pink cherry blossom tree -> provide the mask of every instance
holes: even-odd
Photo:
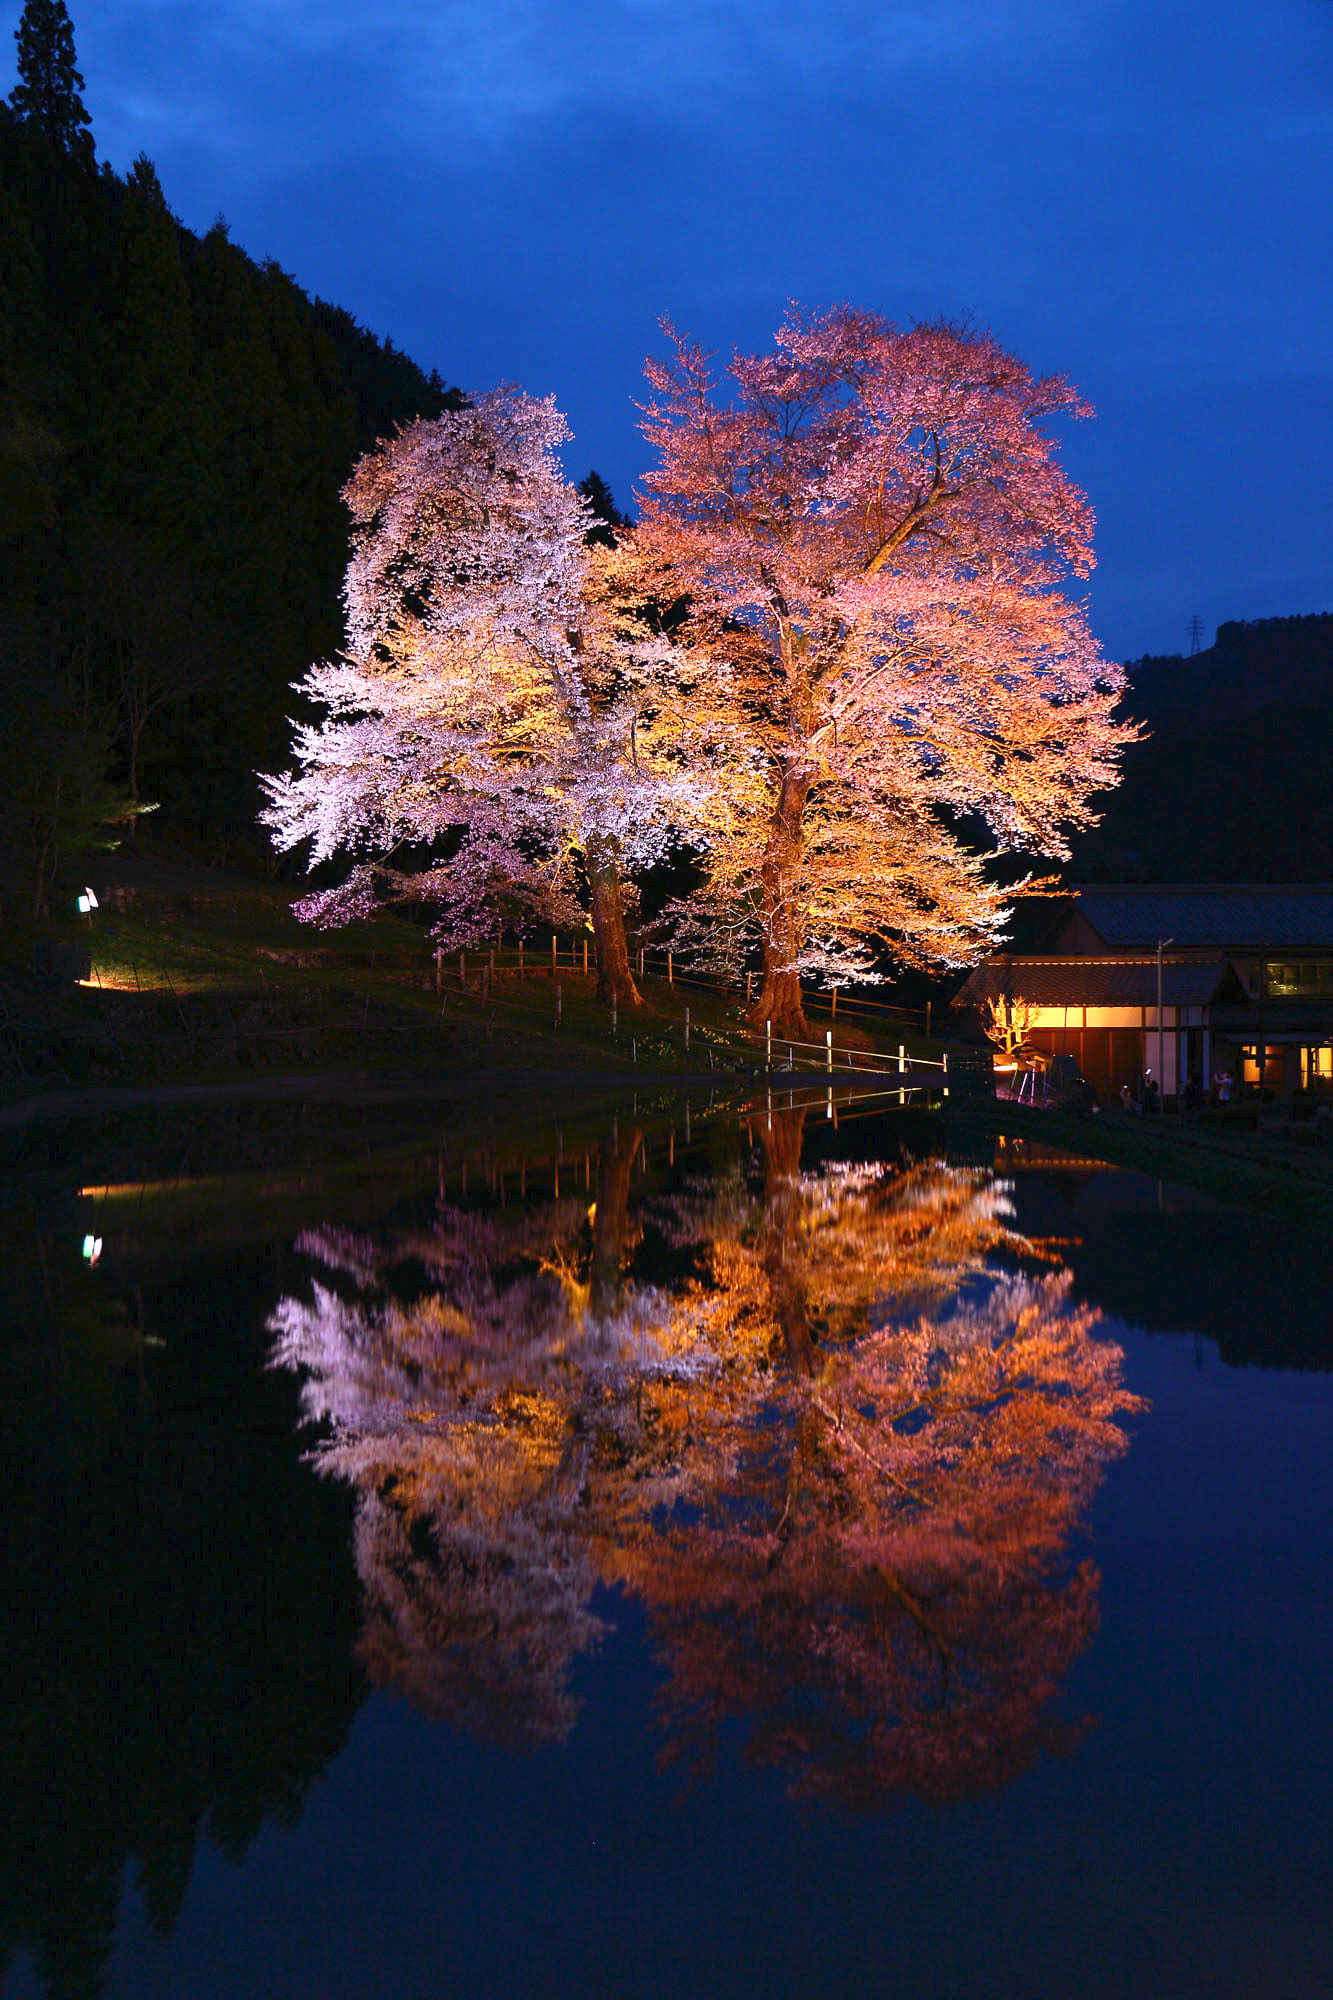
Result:
[[[964,818],[982,825],[995,848],[1063,857],[1069,831],[1093,822],[1092,795],[1117,781],[1117,757],[1137,731],[1112,719],[1125,684],[1121,669],[1105,661],[1067,582],[1091,567],[1092,511],[1058,466],[1047,420],[1087,413],[1063,377],[1038,378],[988,336],[945,324],[899,329],[876,315],[843,306],[814,317],[792,310],[769,353],[733,356],[722,388],[699,347],[667,326],[674,358],[646,367],[653,394],[643,427],[656,450],[633,543],[647,591],[690,601],[693,641],[726,667],[711,694],[742,748],[699,831],[710,852],[709,884],[682,916],[686,933],[733,966],[759,933],[764,976],[754,1013],[796,1032],[804,1026],[801,979],[870,979],[885,947],[900,963],[962,967],[983,954],[1003,928],[1006,900],[957,831]]]

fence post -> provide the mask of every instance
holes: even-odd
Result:
[[[766,1064],[771,1066],[772,1052],[772,1022],[770,1018],[765,1022],[766,1030]]]
[[[673,984],[673,954],[671,950],[668,950],[668,981],[669,985]]]
[[[557,965],[557,936],[553,933],[551,939],[551,955],[552,977],[554,978]]]
[[[582,958],[583,962],[582,969],[585,976],[587,975],[589,966],[588,943],[586,935],[582,942]]]
[[[617,1037],[618,1029],[618,1010],[616,998],[613,996],[611,1006],[611,1030],[613,1038]]]
[[[684,1027],[684,1047],[688,1051],[690,1036],[690,1010],[688,1005],[685,1010]]]
[[[942,1063],[942,1068],[944,1081],[943,1088],[943,1096],[947,1098],[949,1096],[948,1075],[948,1054],[946,1050],[943,1056]]]
[[[749,1007],[751,1003],[752,981],[752,972],[746,971],[746,1006]]]
[[[556,983],[556,1012],[555,1019],[557,1029],[561,1025],[563,1008],[563,983]]]
[[[639,953],[639,976],[641,980],[645,977],[645,949],[641,947]]]
[[[836,1020],[836,1015],[838,992],[838,987],[834,985],[831,992],[831,1019]]]
[[[929,999],[925,1002],[924,1011],[924,1028],[926,1037],[929,1038],[931,1031],[931,1002]]]
[[[490,975],[493,977],[495,972],[495,963],[496,953],[494,948],[491,948],[488,955],[488,967]]]
[[[524,944],[521,935],[518,942],[518,970],[521,977],[524,969]]]
[[[443,953],[442,948],[437,948],[434,954],[435,986],[435,991],[438,996],[442,988],[442,963]]]
[[[907,1069],[907,1065],[905,1053],[905,1046],[902,1044],[898,1044],[898,1069],[900,1073],[904,1073]]]
[[[466,965],[466,956],[465,952],[460,951],[459,956],[459,973],[460,985],[465,991]]]
[[[833,1035],[831,1029],[826,1032],[826,1067],[830,1072],[833,1067]]]

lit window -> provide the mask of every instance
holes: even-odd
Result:
[[[1333,1044],[1303,1048],[1301,1052],[1302,1086],[1306,1088],[1317,1087],[1328,1087],[1333,1084]]]
[[[1333,960],[1296,962],[1271,962],[1267,967],[1266,992],[1273,997],[1301,996],[1333,991]]]
[[[1241,1049],[1241,1077],[1244,1084],[1257,1086],[1262,1082],[1265,1088],[1277,1088],[1281,1081],[1283,1064],[1283,1048],[1279,1045],[1249,1045]],[[1261,1079],[1260,1066],[1261,1055],[1263,1059],[1263,1073]]]

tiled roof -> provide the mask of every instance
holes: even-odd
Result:
[[[1039,1007],[1092,1006],[1102,1007],[1155,1006],[1157,994],[1157,965],[1155,957],[1142,959],[1034,958],[990,960],[975,969],[954,998],[953,1006],[976,1006],[1001,996],[1020,997]],[[1177,961],[1163,960],[1163,1004],[1175,1006],[1207,1005],[1215,998],[1228,972],[1223,962]]]
[[[1333,885],[1117,885],[1080,887],[1072,904],[1110,949],[1153,948],[1158,938],[1170,939],[1177,947],[1314,949],[1333,946]]]

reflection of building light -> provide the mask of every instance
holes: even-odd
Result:
[[[99,1261],[103,1246],[103,1238],[90,1234],[86,1234],[83,1240],[83,1258],[89,1262],[90,1266],[95,1266]]]
[[[80,913],[86,915],[96,910],[99,906],[97,897],[91,887],[86,886],[84,892],[77,898],[77,906]]]

